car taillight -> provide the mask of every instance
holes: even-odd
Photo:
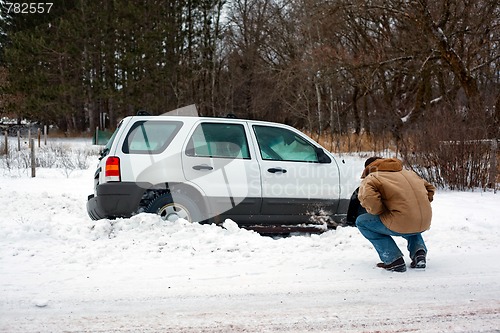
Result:
[[[105,177],[106,181],[121,181],[120,176],[120,161],[119,157],[111,156],[107,158],[105,168]]]

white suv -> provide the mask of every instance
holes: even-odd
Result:
[[[87,207],[89,216],[93,219],[126,217],[143,212],[156,213],[168,220],[184,219],[195,222],[219,222],[229,217],[240,225],[286,225],[321,222],[338,222],[346,215],[350,196],[354,188],[345,188],[341,175],[343,161],[338,163],[334,156],[301,132],[289,126],[275,123],[228,118],[215,118],[180,116],[145,116],[141,115],[124,118],[102,152],[95,178],[95,193],[88,198]]]

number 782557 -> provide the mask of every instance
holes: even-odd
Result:
[[[5,2],[3,7],[6,8],[8,14],[34,14],[39,13],[37,14],[49,13],[54,3],[19,3]]]

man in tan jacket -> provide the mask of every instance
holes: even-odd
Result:
[[[404,169],[400,160],[393,158],[386,159],[378,157],[371,157],[366,161],[358,196],[360,203],[367,213],[359,215],[356,220],[356,224],[362,235],[370,241],[378,253],[382,262],[376,265],[390,271],[405,272],[406,268],[402,253],[391,236],[401,236],[407,240],[409,253],[412,260],[410,268],[425,268],[427,249],[420,233],[430,228],[432,214],[431,203],[436,188],[412,171]]]

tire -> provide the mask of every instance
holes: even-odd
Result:
[[[154,213],[159,215],[164,220],[173,222],[180,218],[182,218],[190,222],[202,222],[202,214],[200,209],[194,201],[185,195],[177,193],[174,194],[175,202],[173,196],[169,193],[164,194],[160,195],[151,202],[145,211],[149,213]]]

